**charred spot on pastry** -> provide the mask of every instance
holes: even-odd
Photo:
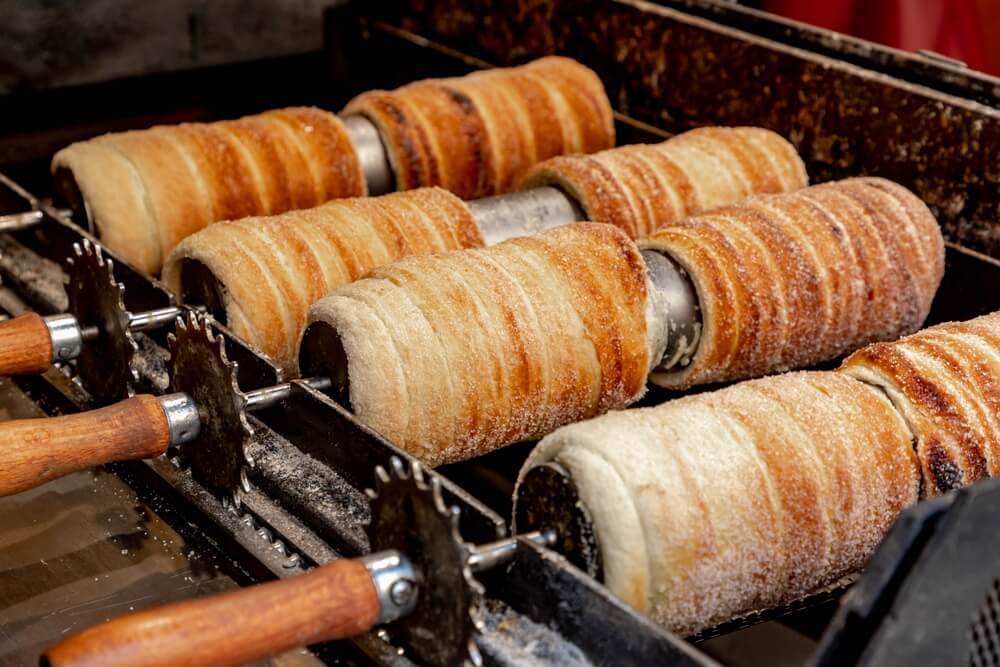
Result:
[[[463,113],[470,115],[477,114],[477,110],[475,105],[471,98],[461,91],[448,86],[443,85],[439,87],[462,109]]]
[[[927,443],[925,450],[928,470],[933,479],[933,486],[938,492],[943,493],[961,487],[963,483],[963,476],[961,468],[952,460],[948,453],[937,440],[932,440]]]
[[[336,328],[323,321],[312,322],[305,330],[299,348],[299,366],[302,377],[328,377],[331,381],[331,387],[325,392],[344,407],[350,408],[350,392],[349,361],[340,335]]]
[[[953,410],[951,403],[938,387],[925,378],[919,375],[914,375],[912,378],[913,387],[915,396],[919,402],[929,406],[938,413],[945,414],[952,412]]]

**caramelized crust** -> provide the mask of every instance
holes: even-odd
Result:
[[[683,398],[656,407],[617,412],[559,429],[544,439],[530,455],[522,471],[553,460],[568,469],[591,516],[603,560],[605,584],[619,596],[669,630],[688,635],[741,614],[788,602],[860,568],[873,552],[899,512],[918,499],[920,476],[907,425],[881,392],[837,372],[800,372],[738,384],[719,391]]]
[[[608,225],[580,223],[551,230],[536,236],[511,240],[487,249],[409,258],[377,270],[312,305],[307,321],[322,321],[337,329],[347,355],[351,406],[359,418],[400,446],[433,465],[471,458],[515,441],[536,438],[561,425],[626,405],[642,395],[650,359],[646,339],[646,272],[637,248],[622,232]]]
[[[656,145],[635,145],[607,150],[590,155],[566,155],[553,158],[532,168],[521,183],[521,189],[549,186],[559,187],[575,197],[587,214],[587,219],[616,225],[635,239],[647,236],[661,226],[713,208],[734,203],[754,193],[779,193],[805,187],[808,181],[804,165],[792,145],[775,133],[759,128],[710,127],[693,130]]]
[[[290,108],[230,121],[207,124],[185,124],[107,135],[71,145],[55,155],[51,168],[69,167],[80,187],[103,243],[142,270],[158,274],[165,257],[181,240],[214,221],[280,213],[298,207],[314,206],[332,198],[364,195],[366,191],[362,168],[344,127],[336,115],[313,108]]]
[[[458,78],[423,80],[392,91],[371,91],[354,98],[343,111],[342,115],[362,114],[380,128],[400,190],[437,184],[468,200],[510,191],[532,165],[559,154],[597,151],[614,145],[613,115],[602,84],[592,70],[564,57],[546,57],[520,67],[481,71]]]
[[[163,274],[164,281],[179,295],[182,290],[182,277],[186,259],[203,263],[223,288],[227,323],[234,332],[271,357],[280,367],[292,374],[296,368],[295,348],[310,304],[340,286],[357,279],[374,268],[412,254],[421,254],[481,246],[483,242],[471,213],[461,200],[440,188],[430,188],[372,198],[345,199],[309,209],[212,225],[182,241],[168,257]]]
[[[691,277],[698,295],[703,323],[700,342],[689,364],[678,369],[653,374],[652,381],[669,389],[739,379],[810,365],[837,356],[872,341],[893,339],[917,329],[926,317],[943,273],[943,243],[938,225],[927,207],[906,189],[883,179],[861,178],[820,185],[781,195],[752,197],[744,202],[663,227],[639,245],[656,249],[675,259]]]
[[[906,420],[913,433],[923,474],[925,495],[934,496],[1000,473],[1000,312],[965,322],[948,323],[932,327],[896,342],[871,345],[850,356],[840,370],[883,390]]]

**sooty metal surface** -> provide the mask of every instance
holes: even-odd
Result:
[[[1000,110],[812,53],[640,0],[523,0],[498,4],[489,0],[396,0],[379,4],[378,15],[387,26],[411,32],[500,66],[555,52],[578,59],[599,73],[617,110],[640,121],[675,131],[701,125],[753,125],[771,128],[795,143],[814,182],[867,174],[888,177],[912,189],[934,209],[950,239],[992,254],[1000,254],[1000,231],[995,224],[1000,204],[1000,172],[993,148],[1000,143]]]

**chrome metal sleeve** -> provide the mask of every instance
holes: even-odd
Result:
[[[171,446],[177,446],[194,440],[200,434],[201,420],[196,403],[187,393],[174,393],[157,397],[167,419],[169,429]]]
[[[486,245],[492,245],[511,238],[536,234],[550,228],[585,220],[584,213],[575,200],[558,188],[543,187],[470,201],[468,205],[482,232]]]
[[[386,550],[362,556],[360,560],[369,572],[377,592],[379,604],[378,625],[388,623],[410,614],[415,610],[419,594],[419,586],[415,570],[411,562],[399,552],[394,550]]]
[[[395,177],[388,157],[388,153],[382,140],[380,132],[372,122],[364,116],[355,114],[343,117],[342,120],[361,164],[366,183],[369,196],[381,195],[395,190]]]
[[[647,268],[650,289],[647,306],[647,321],[650,327],[649,345],[655,370],[666,371],[690,358],[697,348],[702,328],[700,307],[694,286],[683,270],[671,259],[664,254],[650,249],[641,250]]]
[[[52,348],[52,362],[64,362],[78,357],[82,351],[83,335],[79,324],[73,315],[62,314],[58,315],[45,316],[44,320],[49,332]]]

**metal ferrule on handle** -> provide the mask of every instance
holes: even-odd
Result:
[[[360,560],[370,574],[378,596],[379,608],[378,625],[386,624],[408,615],[415,610],[419,595],[419,589],[416,571],[411,561],[399,552],[394,550],[387,550],[363,556]]]
[[[166,418],[169,432],[169,446],[178,446],[194,440],[199,435],[201,428],[201,418],[196,404],[190,396],[184,393],[174,393],[161,396],[157,398]]]
[[[52,347],[52,362],[64,362],[74,359],[80,355],[84,341],[84,333],[75,317],[67,314],[46,316],[44,320],[49,333]],[[93,329],[92,335],[96,335],[96,329]]]

